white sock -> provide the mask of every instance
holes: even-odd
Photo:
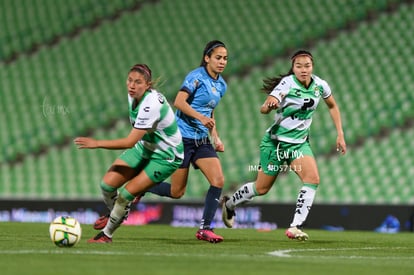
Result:
[[[122,223],[126,217],[127,214],[130,208],[130,206],[131,202],[126,199],[121,195],[119,195],[110,214],[109,220],[105,227],[102,231],[109,237],[112,238],[112,236],[114,232]]]
[[[290,225],[290,227],[295,227],[295,226],[299,227],[303,225],[306,220],[310,210],[313,203],[316,192],[316,188],[309,187],[309,185],[304,185],[300,190],[298,195],[295,213],[294,216],[293,221]]]
[[[240,187],[232,196],[226,203],[227,208],[234,210],[235,207],[241,204],[246,203],[252,200],[252,198],[256,196],[257,194],[255,187],[255,182],[249,182]]]

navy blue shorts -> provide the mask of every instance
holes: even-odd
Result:
[[[191,163],[195,169],[199,169],[195,163],[198,159],[205,158],[219,158],[209,139],[210,138],[205,137],[207,138],[199,139],[183,138],[184,150],[184,160],[179,168],[189,168],[190,164]]]

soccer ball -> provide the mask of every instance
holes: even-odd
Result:
[[[50,225],[49,229],[50,237],[54,244],[59,247],[71,247],[75,245],[80,241],[81,237],[81,227],[79,222],[75,218],[68,216],[59,216],[53,220],[53,221]]]

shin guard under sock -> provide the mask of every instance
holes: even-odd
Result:
[[[204,210],[201,222],[200,229],[209,229],[213,220],[218,207],[222,190],[222,188],[215,187],[211,185],[207,193],[205,200]]]
[[[290,226],[293,227],[295,226],[300,227],[303,225],[306,220],[309,213],[315,197],[316,191],[316,190],[318,186],[317,184],[304,184],[302,188],[300,189],[297,200],[296,207],[293,220]]]

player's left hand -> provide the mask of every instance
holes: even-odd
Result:
[[[274,110],[278,108],[279,108],[279,100],[276,98],[272,96],[268,96],[268,97],[265,102],[264,104],[270,109]]]
[[[93,139],[94,138],[82,137],[77,137],[79,138],[75,138],[74,143],[77,145],[78,149],[82,149],[87,148],[92,149],[97,148],[97,140]]]
[[[219,137],[217,137],[214,139],[215,149],[218,152],[224,152],[224,145]]]
[[[270,113],[273,110],[277,110],[275,109],[279,108],[280,104],[278,99],[272,96],[268,96],[263,104],[260,109],[261,113],[266,114]]]
[[[345,154],[347,150],[346,148],[346,144],[344,139],[343,136],[338,136],[337,139],[336,144],[337,152],[343,155]]]

